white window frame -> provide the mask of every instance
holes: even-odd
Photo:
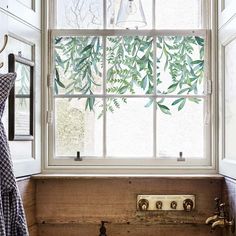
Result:
[[[230,4],[226,6],[224,0],[219,3],[219,24],[218,28],[219,38],[219,93],[219,105],[220,109],[219,116],[219,173],[232,178],[236,178],[236,174],[235,170],[236,166],[236,161],[228,158],[226,154],[225,146],[226,144],[226,121],[225,117],[226,113],[225,98],[227,91],[226,92],[225,81],[226,81],[225,74],[226,65],[225,54],[225,48],[231,43],[236,40],[236,4],[233,0]]]
[[[45,113],[44,126],[47,131],[45,134],[45,141],[43,146],[45,157],[43,168],[43,172],[56,172],[67,173],[76,170],[77,173],[87,173],[91,174],[104,173],[144,173],[148,174],[159,173],[217,173],[216,156],[216,130],[217,120],[215,115],[217,107],[215,99],[216,87],[214,83],[216,77],[215,66],[213,59],[215,56],[215,39],[215,35],[216,19],[215,4],[213,0],[208,1],[203,1],[206,9],[211,9],[211,30],[137,30],[61,30],[53,29],[45,32],[45,40],[50,40],[50,48],[48,52],[46,48],[44,52],[48,54],[50,59],[44,64],[48,71],[47,78],[44,91],[48,91],[45,95]],[[208,115],[211,119],[205,130],[206,141],[205,146],[205,157],[202,159],[187,158],[185,162],[178,162],[177,159],[170,158],[142,159],[133,158],[125,159],[84,159],[82,162],[74,161],[74,158],[55,159],[54,154],[54,126],[53,119],[54,101],[53,97],[54,95],[52,83],[53,73],[54,68],[53,61],[53,38],[56,36],[103,36],[103,42],[106,36],[125,36],[129,35],[138,36],[152,36],[155,40],[157,36],[179,35],[182,36],[192,36],[196,35],[205,37],[205,61],[208,61],[209,67],[205,65],[205,71],[206,81],[213,81],[212,93],[200,95],[182,95],[178,97],[199,97],[204,99],[204,106]],[[177,99],[178,95],[163,95],[155,94],[149,96],[154,98],[165,97],[173,97]],[[132,97],[148,97],[145,95],[130,95]],[[108,95],[115,98],[123,95]],[[153,27],[155,27],[154,12],[153,14]],[[155,79],[156,71],[152,72]],[[204,18],[203,23],[209,20]],[[104,28],[106,23],[104,20]],[[152,113],[156,116],[156,112]],[[106,15],[105,10],[103,15]],[[102,79],[105,80],[105,75]],[[106,7],[104,3],[104,9]],[[80,95],[75,97],[81,97]],[[155,49],[154,52],[155,59]]]

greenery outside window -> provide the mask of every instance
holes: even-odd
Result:
[[[115,0],[86,1],[80,0],[71,0],[63,1],[57,0],[50,6],[55,14],[51,19],[53,27],[51,31],[51,52],[49,92],[49,159],[49,165],[66,166],[124,166],[150,166],[154,167],[167,166],[177,167],[184,166],[211,166],[211,88],[209,47],[210,39],[205,17],[208,13],[204,1],[198,0],[191,1],[181,0],[185,5],[189,4],[193,7],[180,10],[174,0],[170,1],[172,5],[162,0],[149,0],[143,4],[147,23],[146,28],[138,29],[120,29],[115,23],[120,1]],[[165,9],[173,16],[165,19]]]

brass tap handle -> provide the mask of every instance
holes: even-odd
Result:
[[[177,202],[176,201],[172,201],[170,205],[171,209],[176,210],[177,208]]]
[[[217,201],[215,202],[219,204],[220,200],[220,198],[219,197],[215,197],[215,199],[213,200]]]
[[[218,214],[219,216],[220,212],[220,198],[217,197],[213,200],[215,200],[215,211],[216,209],[215,214]]]
[[[225,203],[221,203],[219,206],[219,217],[221,218],[225,218],[226,217],[226,213],[225,208],[226,204]]]
[[[183,207],[186,212],[188,212],[192,211],[194,205],[192,200],[190,199],[185,199],[183,203]]]
[[[149,206],[149,201],[146,199],[140,199],[138,203],[139,210],[143,211],[147,211]]]
[[[162,201],[157,201],[156,204],[156,208],[159,210],[161,210],[163,205]]]

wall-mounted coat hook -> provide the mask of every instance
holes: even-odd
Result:
[[[2,48],[0,49],[0,53],[2,53],[5,49],[7,45],[8,41],[8,35],[5,34],[4,37],[4,42]],[[2,61],[0,64],[0,68],[2,68],[4,64]]]

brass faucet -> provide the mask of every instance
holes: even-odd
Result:
[[[214,215],[207,218],[205,223],[207,224],[211,224],[219,219],[220,211],[220,199],[217,197],[214,199],[216,203],[215,204],[215,210]]]
[[[211,226],[211,230],[213,230],[217,228],[217,227],[224,228],[229,227],[231,228],[231,232],[234,233],[235,229],[235,224],[234,219],[229,220],[229,217],[225,210],[225,203],[221,203],[220,205],[220,201],[219,198],[217,198],[215,199],[216,203],[216,210],[215,215],[208,218],[207,217],[206,224],[212,224]]]
[[[219,217],[218,215],[214,215],[212,216],[207,218],[205,223],[208,224],[212,224],[212,223],[217,221]]]
[[[228,219],[223,218],[221,219],[220,219],[214,222],[211,227],[212,229],[213,230],[218,227],[224,228],[228,226],[232,227],[232,229],[234,229],[234,225],[235,223],[233,218],[231,221],[226,220]]]

